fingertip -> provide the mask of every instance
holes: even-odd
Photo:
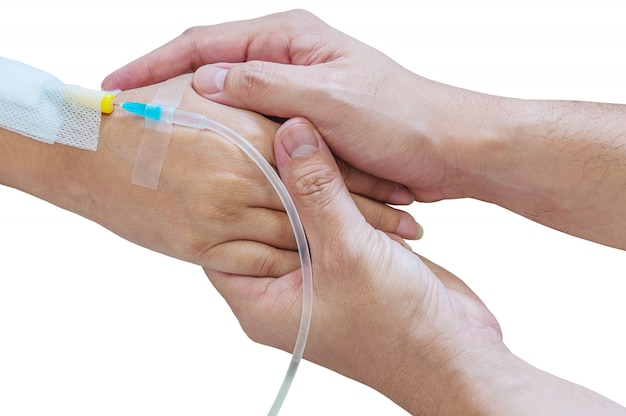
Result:
[[[415,221],[413,217],[408,214],[404,214],[401,218],[396,234],[406,239],[413,240],[418,240],[422,238],[424,231],[421,225]]]
[[[102,82],[101,85],[101,89],[104,91],[120,90],[124,90],[124,88],[122,88],[122,82],[119,80],[118,71],[115,71],[107,76]]]
[[[393,205],[410,205],[415,201],[415,197],[413,193],[406,187],[402,185],[397,185],[393,192],[389,197],[387,202]]]
[[[206,65],[197,69],[194,74],[193,81],[193,86],[198,94],[206,97],[223,91],[228,70],[222,67],[211,65]]]
[[[119,68],[106,76],[101,85],[103,90],[121,90],[123,91],[131,89],[138,88],[153,84],[172,77],[173,75],[159,79],[154,79],[151,71],[147,67],[147,62],[145,58],[140,58]]]
[[[284,122],[279,128],[276,133],[274,147],[277,166],[280,170],[290,160],[306,157],[312,154],[325,145],[321,136],[310,121],[301,117],[295,117]]]
[[[319,143],[318,134],[310,123],[300,122],[289,125],[281,132],[282,144],[287,154],[291,159],[295,159],[305,157],[311,155],[319,150]]]

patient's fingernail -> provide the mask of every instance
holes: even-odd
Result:
[[[399,225],[397,231],[397,235],[407,239],[415,240],[420,239],[423,235],[423,229],[412,217],[407,214],[402,217]]]
[[[199,94],[212,94],[220,92],[224,89],[225,78],[228,71],[227,69],[222,68],[210,65],[206,65],[196,70],[194,77],[194,84]]]
[[[395,205],[409,205],[415,201],[415,197],[406,187],[402,185],[398,185],[392,193],[389,198],[388,203]]]
[[[424,234],[424,230],[422,226],[418,223],[417,222],[418,229],[418,233],[416,239],[418,240],[422,238]]]
[[[305,124],[296,124],[284,130],[282,137],[283,145],[288,154],[293,158],[297,158],[307,156],[318,150],[319,146],[315,131],[309,126]]]

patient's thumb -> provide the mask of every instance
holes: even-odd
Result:
[[[352,234],[356,233],[360,227],[368,225],[352,199],[333,156],[321,136],[307,119],[295,118],[284,123],[277,132],[274,146],[276,162],[281,177],[295,204],[312,247],[316,244],[324,244],[333,240],[336,244],[338,239],[350,239]]]

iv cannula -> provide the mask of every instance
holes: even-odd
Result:
[[[276,172],[263,156],[243,137],[231,129],[201,114],[179,110],[175,108],[136,102],[126,102],[119,105],[123,109],[130,113],[158,121],[185,126],[196,129],[209,130],[219,134],[229,140],[247,154],[258,166],[273,186],[284,206],[294,232],[302,269],[302,310],[299,329],[291,361],[278,393],[267,416],[273,416],[277,415],[288,392],[304,352],[309,331],[312,312],[312,268],[309,248],[303,227],[294,204],[288,192]]]

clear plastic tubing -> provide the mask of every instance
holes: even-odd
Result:
[[[267,416],[277,416],[295,376],[298,367],[303,355],[310,327],[312,312],[312,268],[309,248],[302,224],[294,204],[279,176],[263,156],[243,137],[229,128],[201,114],[176,109],[157,105],[134,102],[125,102],[120,105],[124,110],[137,115],[163,122],[180,125],[196,129],[209,130],[219,134],[233,143],[248,155],[258,166],[273,186],[284,206],[295,235],[302,271],[302,309],[299,329],[291,361],[278,393]]]

